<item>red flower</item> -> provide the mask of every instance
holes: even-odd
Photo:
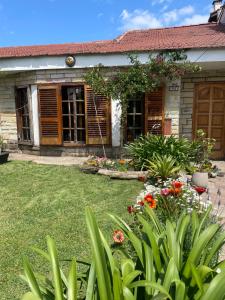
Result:
[[[133,213],[134,211],[134,207],[132,206],[128,206],[127,209],[129,214]]]
[[[115,230],[113,234],[113,238],[114,242],[118,244],[122,244],[125,238],[124,239],[124,235],[122,231],[120,230]]]
[[[172,182],[172,186],[175,190],[176,188],[179,189],[183,186],[183,183],[178,181],[174,181]]]
[[[199,195],[200,195],[205,192],[206,192],[206,188],[197,186],[194,187],[194,188],[197,192]]]
[[[139,176],[138,179],[139,181],[144,182],[146,181],[146,177],[144,176]]]
[[[153,196],[151,194],[147,194],[146,196],[145,194],[144,200],[148,201],[153,199]]]
[[[140,201],[137,203],[141,206],[144,206],[144,201],[142,201],[144,200]]]

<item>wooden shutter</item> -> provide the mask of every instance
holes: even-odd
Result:
[[[110,117],[111,116],[110,109],[110,102],[105,96],[99,95],[94,95],[93,91],[89,86],[85,86],[86,108],[86,140],[87,144],[91,145],[95,145],[102,144],[103,139],[103,144],[110,144]],[[102,138],[101,140],[101,136],[102,134]],[[96,105],[96,110],[95,108]]]
[[[41,145],[62,145],[62,115],[60,86],[54,85],[50,85],[48,86],[43,86],[39,87],[39,98],[40,120],[40,127]]]
[[[149,132],[155,134],[160,135],[164,133],[164,100],[163,102],[164,92],[163,87],[160,87],[155,91],[148,93],[146,93],[145,106],[146,116],[145,120],[145,124],[146,132]]]

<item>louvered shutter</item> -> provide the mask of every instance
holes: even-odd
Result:
[[[162,86],[155,91],[148,93],[146,93],[146,102],[145,100],[146,105],[145,109],[146,113],[145,127],[147,132],[154,134],[160,135],[164,133],[164,105],[163,96],[164,94]]]
[[[111,117],[110,108],[110,102],[105,96],[99,95],[94,95],[93,91],[89,86],[85,86],[86,106],[86,118],[87,144],[91,145],[95,145],[104,144],[110,144],[110,115]],[[102,134],[102,139],[100,138]]]
[[[39,98],[40,120],[40,127],[41,145],[62,145],[62,121],[61,104],[61,100],[60,87],[56,85],[47,86],[39,87]]]

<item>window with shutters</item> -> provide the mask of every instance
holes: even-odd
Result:
[[[137,138],[142,134],[144,133],[144,104],[145,98],[144,94],[140,94],[133,97],[132,97],[128,100],[127,115],[127,142],[130,142]]]
[[[63,139],[64,143],[79,143],[84,144],[86,141],[85,117],[85,103],[84,86],[73,86],[69,87],[62,87],[62,103],[63,133]]]
[[[30,123],[29,107],[28,94],[27,87],[22,87],[24,88],[17,88],[16,91],[16,113],[17,117],[18,137],[18,141],[21,143],[29,143],[31,142]]]
[[[71,85],[73,84],[54,84],[44,85],[46,84],[38,86],[40,117],[40,139],[41,145],[59,145],[72,146],[82,144],[93,145],[110,144],[111,140],[111,128],[110,124],[111,120],[111,108],[109,99],[101,95],[95,95],[89,86],[81,84]]]
[[[158,135],[166,134],[164,127],[164,123],[163,90],[162,86],[156,90],[152,92],[145,94],[141,93],[129,98],[128,102],[127,113],[126,139],[126,142],[130,142],[137,138],[142,134],[146,134],[147,132]]]

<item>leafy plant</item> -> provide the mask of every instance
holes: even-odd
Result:
[[[176,162],[178,166],[182,165],[185,166],[190,164],[191,158],[191,143],[188,139],[184,138],[179,138],[172,136],[168,137],[157,135],[148,134],[140,137],[125,147],[127,149],[128,153],[133,160],[136,169],[144,169],[146,164],[146,160],[152,160],[155,155],[162,156],[166,155],[167,156],[171,156]]]
[[[165,226],[160,222],[157,216],[151,208],[146,204],[145,209],[146,214],[137,216],[141,236],[119,218],[114,216],[110,216],[124,232],[134,249],[134,256],[137,257],[136,265],[142,272],[143,278],[151,283],[151,289],[147,284],[143,284],[144,289],[137,289],[138,299],[165,299],[184,300],[188,299],[205,300],[224,300],[225,294],[225,287],[222,283],[225,278],[225,265],[224,261],[219,263],[215,258],[225,242],[225,232],[216,235],[220,229],[220,224],[207,224],[208,217],[211,211],[211,207],[200,217],[195,210],[189,215],[183,213],[177,221],[172,223],[167,219]],[[160,288],[164,289],[164,295],[167,293],[167,297],[160,294]]]
[[[199,129],[196,134],[196,139],[192,142],[191,149],[192,154],[193,152],[194,162],[196,163],[198,171],[204,171],[208,172],[212,169],[212,165],[209,160],[215,145],[216,140],[211,138],[207,138],[205,133],[203,129]]]
[[[172,156],[166,156],[168,155],[160,156],[156,154],[155,154],[151,160],[146,160],[145,167],[149,172],[149,175],[162,181],[163,181],[169,178],[177,178],[178,174],[181,169],[181,167],[177,162]]]
[[[221,225],[213,224],[203,229],[205,223],[210,212],[210,208],[201,220],[194,211],[191,216],[183,214],[174,224],[167,220],[165,228],[160,222],[152,210],[146,205],[146,213],[150,219],[150,221],[143,216],[138,216],[141,236],[137,235],[120,217],[109,215],[119,227],[133,247],[135,255],[131,256],[118,246],[112,250],[98,227],[95,217],[90,209],[86,208],[86,221],[91,241],[93,257],[92,264],[86,276],[77,275],[76,259],[72,259],[69,273],[67,278],[61,269],[54,242],[51,238],[47,238],[48,253],[39,249],[35,250],[49,261],[51,266],[52,280],[45,276],[38,277],[33,271],[31,266],[27,259],[24,260],[25,279],[28,283],[31,291],[24,296],[22,300],[75,300],[79,299],[79,282],[84,282],[86,289],[84,300],[128,300],[145,299],[154,300],[158,299],[183,300],[189,299],[204,300],[223,300],[225,295],[225,262],[210,264],[214,256],[221,248],[225,241],[225,233],[221,234],[215,241],[212,247],[207,249],[215,234],[219,229]],[[185,242],[188,235],[190,242],[190,248],[185,250]]]

